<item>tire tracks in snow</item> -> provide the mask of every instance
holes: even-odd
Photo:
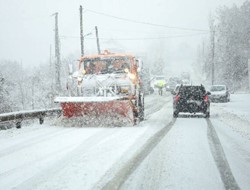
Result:
[[[206,119],[207,123],[207,135],[210,147],[211,152],[215,162],[220,174],[222,181],[224,185],[225,189],[230,190],[240,190],[240,188],[237,183],[233,175],[228,162],[225,155],[223,148],[220,142],[219,138],[213,125],[210,119]]]
[[[92,189],[105,190],[118,190],[128,178],[138,167],[142,162],[167,134],[174,125],[176,120],[177,119],[173,119],[172,121],[150,138],[146,142],[139,151],[136,152],[133,157],[128,160],[114,172],[114,168],[112,168],[100,179]],[[216,132],[214,127],[210,119],[206,119],[207,125],[207,136],[211,152],[220,175],[225,189],[230,190],[241,190],[235,179],[233,175],[229,165],[222,146]],[[111,178],[108,174],[112,174]]]
[[[173,126],[176,120],[175,117],[173,120],[147,140],[144,144],[141,149],[140,149],[135,153],[133,157],[132,157],[128,160],[114,173],[114,168],[111,168],[98,183],[97,181],[96,185],[92,188],[94,189],[109,190],[115,190],[119,189],[128,178],[139,166],[142,162],[152,151],[161,141],[167,134]],[[114,176],[110,179],[106,179],[110,178],[108,174],[110,173],[114,174],[112,175]]]

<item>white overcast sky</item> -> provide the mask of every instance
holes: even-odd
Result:
[[[161,46],[167,49],[166,54],[168,61],[173,62],[178,61],[177,57],[185,51],[195,53],[197,44],[203,36],[175,38],[163,40],[151,40],[147,39],[141,40],[134,39],[143,38],[148,38],[167,37],[175,35],[191,35],[201,33],[198,31],[188,31],[149,26],[141,24],[132,23],[96,14],[85,10],[91,10],[101,12],[119,17],[158,24],[178,27],[202,29],[208,30],[208,17],[210,12],[214,13],[217,7],[222,5],[226,5],[230,6],[234,3],[241,4],[245,0],[0,0],[0,60],[14,60],[22,62],[24,66],[32,65],[33,66],[48,61],[50,53],[50,43],[54,51],[54,17],[50,16],[55,12],[59,12],[59,31],[61,38],[61,51],[62,57],[67,57],[70,53],[80,57],[79,24],[79,6],[82,5],[85,11],[83,16],[84,22],[84,33],[93,32],[94,26],[98,26],[101,40],[101,48],[105,49],[121,47],[128,52],[133,52],[148,53],[150,49],[161,49]],[[96,51],[94,35],[86,37],[85,44],[86,53],[91,53]],[[191,54],[190,59],[194,59],[195,54]],[[134,40],[124,40],[127,38]],[[107,39],[115,39],[110,41]]]

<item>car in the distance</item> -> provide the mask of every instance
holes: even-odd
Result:
[[[175,90],[174,88],[173,92],[170,92],[173,94],[174,91],[174,93],[178,93],[179,89],[181,85],[182,84],[178,84],[175,86]]]
[[[181,85],[178,90],[176,93],[176,91],[172,91],[173,97],[173,117],[178,117],[178,116],[180,112],[189,113],[194,113],[192,114],[200,113],[204,114],[205,117],[208,118],[210,117],[210,102],[209,98],[210,92],[207,92],[204,86],[202,85],[197,86],[189,85]]]
[[[230,102],[230,93],[227,86],[225,85],[212,85],[210,89],[211,94],[210,97],[211,102]]]
[[[171,91],[175,89],[176,85],[177,85],[180,84],[178,85],[182,84],[182,82],[180,78],[176,77],[171,77],[167,82],[166,87],[166,91]]]

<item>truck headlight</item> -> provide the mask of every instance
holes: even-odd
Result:
[[[120,93],[125,94],[127,94],[131,92],[131,90],[130,86],[121,86],[120,89]]]
[[[134,75],[135,74],[129,73],[129,78],[133,80],[137,77]]]

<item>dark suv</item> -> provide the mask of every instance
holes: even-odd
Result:
[[[206,118],[210,117],[210,102],[209,98],[210,92],[206,91],[204,86],[202,85],[198,86],[186,85],[185,86],[181,85],[177,93],[173,91],[172,94],[174,95],[173,102],[173,117],[178,117],[179,112],[198,113],[202,113],[204,114]]]

